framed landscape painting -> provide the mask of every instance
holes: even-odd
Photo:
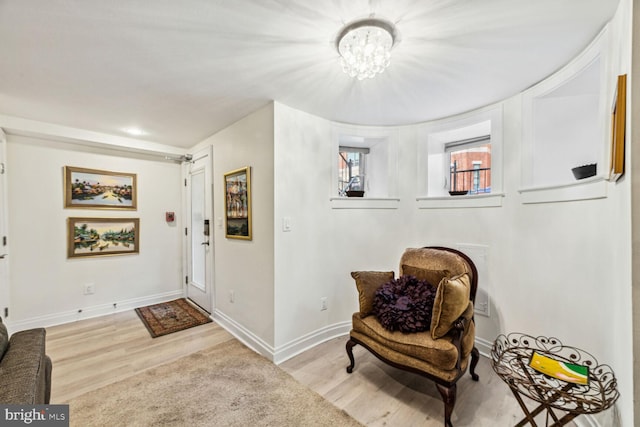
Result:
[[[140,239],[139,218],[81,218],[69,217],[68,222],[68,258],[128,254],[139,253]]]
[[[64,169],[64,180],[65,208],[112,209],[135,210],[137,197],[136,174],[105,171],[67,166]]]
[[[224,174],[225,196],[226,238],[252,240],[251,210],[251,186],[250,167],[245,167]]]

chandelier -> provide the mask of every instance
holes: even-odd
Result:
[[[396,34],[395,27],[389,22],[371,18],[353,22],[343,28],[337,38],[336,45],[338,51],[341,56],[341,64],[344,72],[350,76],[362,80],[366,78],[373,78],[376,74],[381,73],[388,67],[390,62],[391,50],[394,45]]]

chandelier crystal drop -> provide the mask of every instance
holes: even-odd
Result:
[[[341,64],[344,72],[350,76],[362,80],[366,78],[373,78],[377,74],[381,73],[390,65],[391,50],[395,41],[395,30],[392,24],[385,21],[374,19],[367,19],[349,24],[342,30],[337,39],[337,49],[341,56]]]

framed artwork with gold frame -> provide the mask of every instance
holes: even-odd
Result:
[[[64,171],[64,182],[65,208],[103,209],[136,210],[137,206],[137,193],[136,174],[131,173],[117,172],[65,166]]]
[[[624,174],[625,152],[626,109],[626,74],[618,76],[611,117],[611,155],[609,180],[616,181]]]
[[[140,243],[140,233],[139,218],[84,218],[70,217],[67,224],[68,230],[67,236],[68,258],[97,256],[131,254],[139,253]]]
[[[251,168],[247,166],[224,174],[225,198],[226,238],[252,240],[251,195]]]

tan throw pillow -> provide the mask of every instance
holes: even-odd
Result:
[[[467,273],[450,278],[443,278],[437,290],[435,298],[432,316],[431,329],[432,339],[438,339],[446,335],[450,330],[454,322],[464,313],[468,306],[470,294],[470,282],[469,275]]]
[[[355,279],[359,297],[360,316],[363,318],[371,314],[376,290],[384,284],[394,279],[395,274],[393,271],[387,272],[361,271],[351,272],[351,276]]]
[[[431,270],[412,266],[403,264],[402,267],[402,271],[403,275],[413,276],[417,278],[418,280],[425,281],[435,287],[437,287],[444,277],[448,277],[451,275],[449,270]]]

